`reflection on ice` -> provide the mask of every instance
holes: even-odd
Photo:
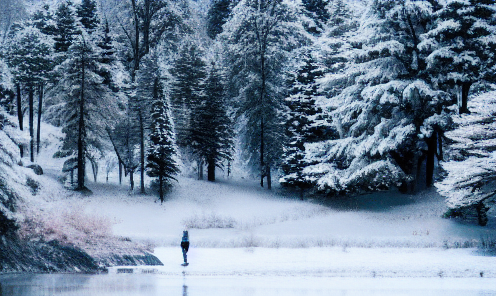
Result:
[[[237,295],[255,296],[282,295],[288,296],[295,295],[315,296],[320,295],[380,295],[384,296],[443,295],[457,296],[486,295],[496,295],[496,288],[494,284],[494,279],[477,277],[469,278],[373,278],[290,276],[256,276],[247,274],[236,276],[199,276],[132,273],[94,275],[49,274],[41,275],[6,275],[0,276],[0,296],[8,296],[91,296],[150,296],[161,295],[204,296]]]

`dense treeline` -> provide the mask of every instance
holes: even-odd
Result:
[[[20,129],[25,111],[29,116],[31,162],[35,161],[35,140],[34,113],[51,123],[62,127],[66,136],[56,157],[65,157],[64,171],[77,174],[74,188],[85,191],[86,161],[91,164],[95,181],[101,160],[115,154],[133,189],[135,173],[140,172],[140,192],[145,193],[144,174],[155,178],[161,202],[165,191],[178,173],[196,174],[201,180],[206,167],[208,181],[216,181],[216,168],[229,170],[234,163],[241,164],[270,189],[275,175],[281,185],[297,189],[303,198],[305,192],[332,195],[352,194],[396,188],[405,193],[436,185],[447,199],[451,215],[463,215],[475,209],[481,225],[485,224],[487,211],[494,202],[493,185],[496,175],[494,167],[479,164],[493,157],[494,143],[489,140],[475,150],[455,144],[469,132],[466,126],[481,124],[468,117],[472,111],[470,98],[491,90],[496,76],[496,1],[324,0],[220,0],[204,1],[140,0],[119,1],[110,7],[91,0],[76,3],[61,1],[57,7],[41,7],[29,17],[25,12],[6,17],[11,10],[2,13],[1,29],[5,32],[2,42],[0,89],[2,104],[18,115]],[[454,182],[459,174],[478,182]],[[485,112],[483,122],[494,120],[494,114]]]

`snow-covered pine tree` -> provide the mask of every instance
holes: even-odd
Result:
[[[150,143],[147,155],[147,163],[146,167],[148,168],[147,175],[158,178],[159,197],[162,204],[164,201],[164,189],[170,186],[172,181],[179,172],[178,166],[175,160],[176,152],[174,130],[171,111],[168,103],[164,95],[162,87],[158,77],[154,81],[152,115],[150,131]]]
[[[145,174],[145,139],[147,136],[147,130],[150,125],[151,107],[153,99],[155,85],[154,84],[155,79],[160,76],[158,65],[158,55],[153,50],[141,60],[141,64],[139,69],[136,73],[136,80],[134,86],[136,91],[134,96],[130,96],[129,107],[134,120],[135,118],[139,129],[140,145],[140,190],[141,194],[145,194],[144,174]]]
[[[448,0],[434,15],[435,23],[431,30],[425,33],[420,47],[427,56],[427,68],[433,83],[442,89],[454,93],[454,98],[459,97],[459,113],[468,113],[467,103],[470,90],[473,84],[483,81],[495,82],[496,78],[495,70],[496,62],[494,55],[496,51],[496,5],[494,0]],[[457,94],[454,90],[459,90]]]
[[[201,57],[201,53],[196,45],[188,41],[182,48],[179,53],[179,57],[175,62],[171,72],[173,79],[171,86],[171,100],[175,122],[175,126],[177,138],[178,147],[191,148],[199,141],[194,137],[199,137],[198,133],[195,135],[195,126],[192,125],[192,116],[201,115],[193,111],[203,100],[202,93],[203,81],[206,76],[206,65]]]
[[[16,83],[25,87],[28,91],[29,128],[30,138],[30,156],[31,162],[34,162],[34,156],[35,150],[34,145],[35,141],[34,130],[34,94],[37,89],[40,95],[39,98],[38,117],[40,120],[42,101],[43,86],[50,78],[50,73],[54,66],[52,52],[53,42],[50,37],[42,33],[35,27],[33,23],[28,23],[14,27],[10,35],[7,61],[15,78]]]
[[[427,154],[428,164],[433,164],[437,146],[437,131],[444,130],[449,123],[449,117],[442,108],[449,102],[444,92],[433,90],[429,84],[421,80],[421,71],[418,52],[419,36],[424,32],[432,11],[429,3],[424,1],[407,1],[371,0],[362,18],[359,32],[348,41],[353,45],[350,60],[342,71],[327,74],[323,82],[326,88],[330,88],[334,86],[345,87],[329,99],[326,108],[331,111],[329,115],[340,138],[307,145],[306,161],[318,163],[303,170],[309,179],[313,178],[318,188],[330,194],[340,194],[350,192],[360,192],[387,189],[397,185],[407,190],[407,184],[413,185],[420,174],[420,168],[423,160],[422,153]],[[427,164],[427,183],[432,182],[432,172]]]
[[[85,183],[85,175],[86,153],[91,149],[102,150],[105,129],[118,113],[117,102],[106,85],[102,84],[102,79],[97,73],[100,66],[98,48],[92,38],[81,28],[81,35],[77,36],[68,50],[66,60],[55,70],[64,74],[55,87],[51,90],[52,94],[61,96],[61,109],[63,131],[65,135],[61,148],[55,156],[61,157],[72,156],[77,159],[77,190],[86,190]]]
[[[43,34],[51,36],[55,35],[56,29],[56,24],[54,20],[54,17],[52,13],[48,4],[47,4],[43,6],[41,10],[39,10],[35,11],[31,18],[31,19],[33,23]]]
[[[76,10],[79,20],[87,32],[91,34],[98,28],[100,21],[98,17],[96,1],[92,0],[82,0],[81,4],[77,6]]]
[[[496,92],[492,91],[473,97],[468,104],[472,113],[457,115],[453,117],[456,128],[446,133],[446,137],[451,141],[447,152],[448,160],[441,163],[448,176],[435,184],[439,193],[445,197],[449,209],[445,216],[450,217],[460,216],[470,220],[475,216],[479,224],[484,226],[488,223],[487,211],[495,205],[496,187]]]
[[[313,22],[305,24],[306,30],[313,34],[319,34],[323,32],[323,28],[330,18],[330,15],[327,6],[332,1],[326,0],[302,0],[303,5],[305,8],[307,14],[312,21]]]
[[[285,104],[288,110],[286,117],[286,129],[288,141],[284,148],[284,152],[282,162],[283,175],[279,181],[283,186],[296,187],[300,188],[302,193],[304,188],[308,188],[311,184],[302,173],[304,168],[308,165],[304,160],[305,156],[305,144],[324,140],[325,133],[325,124],[322,124],[322,111],[316,104],[316,99],[323,99],[318,91],[319,84],[315,81],[323,75],[322,67],[317,63],[311,53],[307,53],[304,58],[301,65],[292,76],[289,82],[291,89],[289,95],[285,100]]]
[[[204,100],[195,109],[196,117],[195,130],[198,130],[200,143],[196,149],[198,154],[204,159],[207,165],[207,177],[208,181],[215,181],[215,171],[216,167],[223,168],[222,162],[232,160],[233,144],[233,125],[231,120],[227,113],[226,94],[221,74],[216,65],[212,64],[209,68],[204,88]]]
[[[73,41],[76,35],[80,34],[79,29],[78,31],[76,20],[74,8],[71,2],[61,2],[58,7],[54,17],[56,25],[54,35],[55,44],[54,45],[56,53],[63,53],[67,52]],[[59,58],[63,60],[63,56]]]
[[[298,17],[302,12],[302,6],[291,1],[267,0],[260,1],[252,0],[241,0],[233,10],[230,18],[223,28],[223,33],[219,36],[226,49],[225,65],[229,72],[229,91],[234,100],[238,113],[238,119],[243,122],[241,133],[245,151],[252,167],[260,176],[260,185],[264,187],[264,179],[267,178],[267,187],[271,189],[271,170],[279,165],[284,141],[284,129],[280,111],[283,107],[284,87],[283,69],[288,59],[290,52],[305,42],[305,33]]]
[[[234,1],[230,0],[214,0],[211,5],[208,11],[207,16],[207,34],[211,39],[215,39],[218,34],[222,33],[222,27],[228,19],[230,15],[232,8],[236,5],[239,0]]]

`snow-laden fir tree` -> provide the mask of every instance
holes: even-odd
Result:
[[[316,80],[323,75],[323,69],[315,60],[311,53],[307,53],[296,73],[291,73],[293,77],[289,81],[291,88],[289,95],[285,100],[285,104],[288,110],[286,117],[286,130],[288,141],[284,148],[284,152],[282,162],[283,175],[279,181],[282,185],[300,188],[302,193],[304,188],[310,187],[311,183],[307,180],[303,174],[303,170],[308,164],[304,161],[305,155],[305,144],[320,141],[324,139],[325,133],[325,124],[322,123],[323,119],[322,111],[315,101],[323,99],[318,90],[319,85]]]
[[[264,187],[264,179],[267,178],[267,187],[271,188],[271,171],[279,166],[284,140],[284,131],[282,115],[283,100],[285,93],[283,72],[291,52],[306,41],[304,28],[300,21],[299,16],[303,9],[301,5],[292,1],[266,0],[261,1],[249,0],[241,0],[232,11],[231,16],[224,26],[220,39],[226,50],[225,65],[229,71],[229,93],[234,99],[239,121],[243,122],[240,136],[243,141],[244,150],[251,166],[260,175],[260,185]]]
[[[230,15],[232,8],[236,5],[239,0],[234,1],[230,0],[214,0],[211,5],[208,11],[207,16],[207,33],[210,38],[215,39],[218,34],[222,33],[222,27],[228,19]]]
[[[322,33],[324,27],[330,18],[330,15],[327,7],[331,1],[327,0],[302,0],[302,3],[305,9],[306,13],[309,18],[310,22],[304,24],[307,31],[313,34],[318,34]]]
[[[202,93],[203,83],[206,76],[206,63],[202,60],[201,53],[197,46],[191,42],[186,42],[179,53],[179,57],[175,62],[171,72],[173,79],[171,86],[171,93],[170,95],[175,124],[177,139],[177,143],[179,147],[190,148],[194,149],[193,146],[199,141],[195,138],[199,137],[198,133],[195,134],[195,126],[192,125],[193,118],[191,117],[201,115],[193,110],[203,101]]]
[[[77,6],[76,10],[79,20],[85,29],[89,34],[93,33],[98,27],[100,22],[97,11],[97,6],[96,1],[90,0],[82,0],[81,4]]]
[[[430,3],[423,1],[405,1],[371,0],[360,22],[360,28],[350,41],[353,46],[349,61],[342,71],[328,74],[322,83],[325,88],[339,87],[343,89],[328,99],[326,109],[331,111],[329,115],[339,138],[306,145],[307,153],[306,161],[317,164],[307,167],[304,171],[308,178],[313,180],[319,189],[330,194],[379,190],[400,186],[405,189],[409,183],[411,188],[421,174],[420,169],[426,153],[428,162],[427,167],[433,169],[434,159],[437,149],[437,132],[444,130],[449,123],[449,117],[443,108],[449,100],[444,92],[436,91],[427,83],[419,79],[421,75],[418,50],[419,36],[426,31],[425,25],[429,20],[432,9]],[[427,183],[432,183],[432,170],[425,172]]]
[[[449,158],[441,164],[447,175],[443,180],[435,184],[439,193],[446,198],[449,210],[445,216],[453,217],[460,216],[469,220],[476,216],[479,224],[483,226],[488,223],[487,211],[494,206],[496,191],[496,92],[492,91],[472,98],[468,105],[471,113],[458,115],[453,117],[456,128],[445,134],[451,143],[446,154]]]
[[[204,85],[204,100],[196,107],[194,111],[197,115],[193,117],[195,133],[198,133],[199,137],[196,137],[200,141],[195,149],[200,156],[207,163],[207,177],[209,181],[215,181],[215,171],[216,167],[223,168],[223,161],[232,161],[233,145],[233,125],[231,120],[227,113],[226,95],[223,78],[217,66],[214,64],[209,67],[207,78]]]
[[[455,87],[460,91],[455,95],[459,97],[459,113],[468,113],[467,103],[470,90],[472,85],[485,80],[493,83],[496,78],[496,59],[494,55],[496,48],[496,5],[494,0],[448,0],[433,16],[435,23],[430,30],[423,35],[423,40],[420,47],[424,53],[428,55],[426,61],[431,79],[439,88],[452,92]]]
[[[54,38],[55,42],[54,46],[56,52],[61,53],[67,52],[73,41],[76,35],[80,34],[77,25],[75,11],[72,2],[63,2],[59,4],[54,16],[55,24]],[[59,59],[63,59],[62,55]]]
[[[145,191],[144,177],[145,173],[145,139],[147,136],[147,128],[150,124],[151,109],[155,88],[154,81],[159,76],[158,61],[158,55],[153,51],[141,59],[140,69],[136,73],[135,83],[133,86],[135,89],[135,95],[131,96],[128,103],[133,119],[135,119],[139,129],[140,145],[140,191],[143,195]]]
[[[103,141],[105,137],[105,130],[119,113],[116,97],[112,96],[110,91],[106,85],[102,84],[103,78],[97,73],[100,67],[98,49],[93,39],[83,30],[80,36],[74,39],[65,60],[56,70],[64,76],[51,91],[52,96],[60,96],[60,105],[51,106],[60,110],[58,115],[62,117],[61,123],[65,136],[59,151],[56,156],[61,157],[72,156],[72,162],[77,159],[77,190],[85,190],[85,173],[86,155],[90,149],[103,150]]]
[[[176,162],[176,150],[174,132],[174,127],[170,107],[164,95],[162,87],[158,77],[154,79],[153,100],[150,133],[150,141],[147,156],[147,176],[158,178],[159,197],[161,202],[164,203],[164,190],[171,186],[173,180],[176,180],[175,177],[179,172],[178,166]]]

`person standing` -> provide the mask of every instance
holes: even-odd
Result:
[[[181,246],[183,255],[184,263],[181,265],[185,266],[188,265],[187,258],[187,254],[189,247],[189,240],[188,231],[183,231],[183,235],[181,243]]]

